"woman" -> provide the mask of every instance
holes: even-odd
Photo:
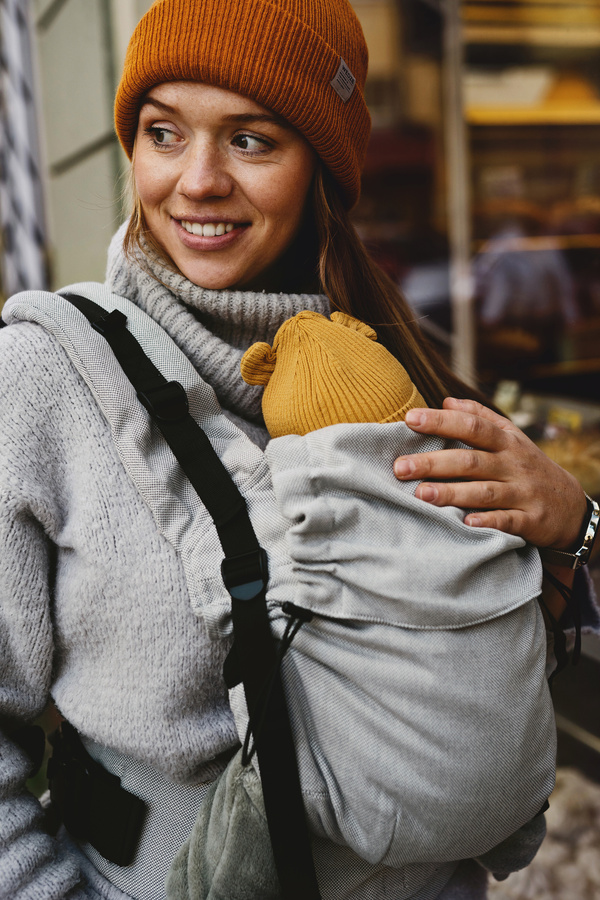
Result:
[[[113,292],[128,297],[163,327],[214,390],[226,415],[261,447],[266,441],[258,392],[239,378],[240,355],[254,340],[270,340],[283,320],[305,308],[327,313],[331,305],[374,323],[383,342],[400,357],[431,408],[411,414],[410,425],[417,431],[462,439],[477,449],[471,452],[445,451],[397,461],[397,477],[435,479],[417,489],[424,501],[482,509],[466,522],[512,531],[541,546],[570,549],[578,540],[586,515],[586,500],[576,481],[544,457],[509,423],[477,403],[426,347],[396,289],[368,259],[347,219],[356,198],[370,125],[362,94],[368,58],[362,33],[347,0],[157,0],[132,37],[116,104],[116,130],[132,162],[135,203],[132,219],[111,244],[107,282]],[[60,345],[45,330],[25,322],[2,331],[2,409],[0,542],[5,560],[0,578],[0,804],[0,898],[164,898],[164,874],[190,830],[206,787],[220,774],[238,741],[220,673],[226,649],[209,641],[204,623],[192,613],[181,560],[161,534],[126,473],[99,408]],[[132,867],[107,862],[91,845],[61,833],[57,841],[44,834],[39,806],[24,788],[31,762],[18,745],[18,728],[40,713],[50,697],[83,738],[86,751],[152,805]],[[484,897],[486,873],[468,862],[440,889],[442,897]],[[395,896],[393,879],[388,893],[373,894],[363,867],[364,896]],[[116,813],[107,830],[119,826]]]

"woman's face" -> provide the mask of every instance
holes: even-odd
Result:
[[[316,155],[302,136],[286,122],[252,100],[217,87],[197,82],[176,82],[157,85],[147,95],[140,112],[133,163],[135,182],[149,231],[188,280],[207,289],[276,289],[273,273],[276,262],[293,241],[301,223],[316,164]]]

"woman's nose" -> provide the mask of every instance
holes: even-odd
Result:
[[[184,166],[179,180],[178,189],[184,195],[194,200],[228,196],[231,192],[233,187],[233,180],[228,172],[224,159],[218,149],[200,147],[184,161]]]

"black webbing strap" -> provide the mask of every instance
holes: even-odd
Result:
[[[269,625],[266,602],[268,567],[266,553],[260,546],[249,517],[245,501],[205,434],[190,414],[185,389],[177,382],[168,382],[148,358],[126,325],[126,316],[117,309],[109,313],[89,299],[71,294],[64,294],[89,320],[93,328],[107,340],[119,364],[165,439],[214,522],[225,556],[222,565],[223,580],[231,596],[234,643],[228,662],[228,674],[238,672],[243,683],[251,722],[255,711],[261,708],[261,727],[253,734],[260,771],[267,818],[276,867],[284,900],[320,900],[301,792],[293,739],[277,662],[276,646]]]

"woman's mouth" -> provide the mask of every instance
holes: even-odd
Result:
[[[230,222],[223,220],[205,221],[201,222],[184,219],[174,219],[173,220],[181,242],[184,246],[193,251],[216,251],[225,250],[239,242],[250,226],[249,222]]]
[[[220,236],[231,233],[236,226],[234,223],[222,222],[218,222],[202,224],[197,222],[193,222],[185,220],[179,220],[180,224],[189,234],[201,237],[207,237],[211,238],[216,236]]]

